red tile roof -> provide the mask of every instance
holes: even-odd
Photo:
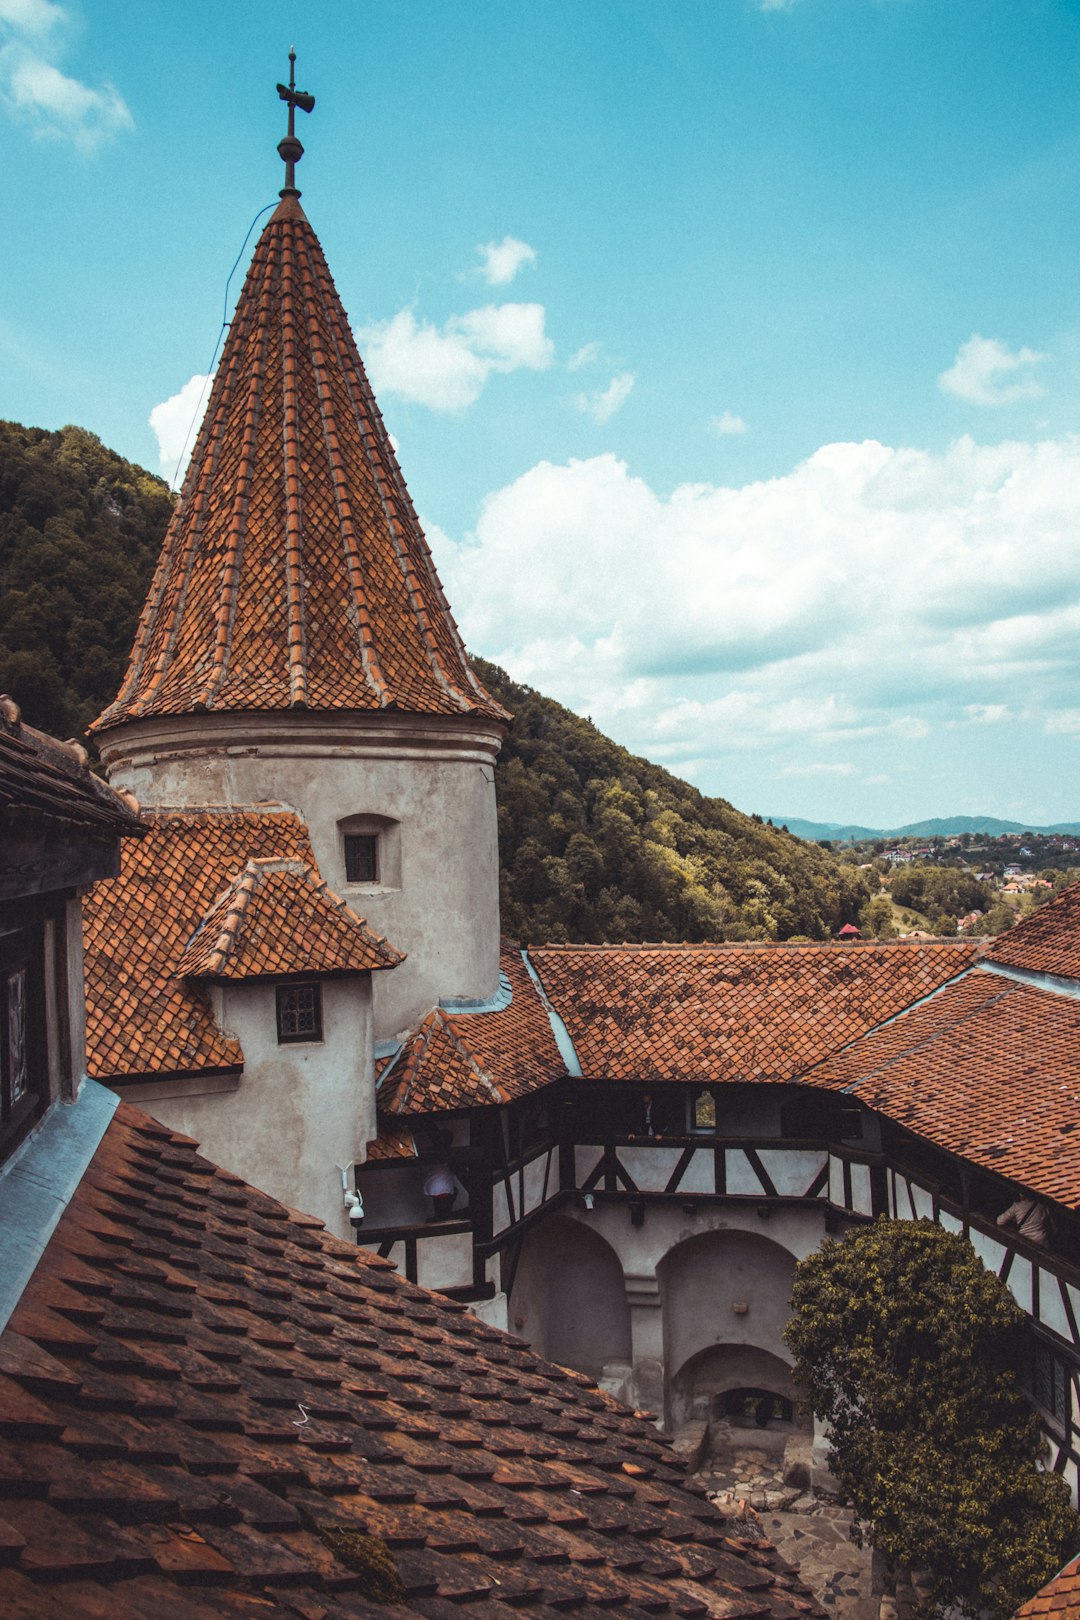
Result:
[[[274,857],[250,859],[211,906],[174,968],[177,975],[232,980],[299,974],[310,976],[382,970],[396,966],[405,958],[329,889],[309,862]]]
[[[86,750],[75,741],[64,743],[23,723],[18,705],[8,694],[0,695],[0,814],[10,817],[26,813],[109,837],[139,835],[142,831],[137,805],[130,794],[119,795],[89,770]]]
[[[415,1139],[411,1131],[406,1128],[383,1123],[380,1128],[379,1135],[366,1145],[365,1163],[417,1158],[419,1154]]]
[[[398,710],[429,715],[507,717],[472,672],[316,236],[296,198],[285,198],[263,231],[233,318],[204,421],[138,629],[128,671],[117,701],[94,723],[99,729],[142,716],[224,710]]]
[[[632,1620],[648,1614],[774,1620],[821,1614],[766,1542],[745,1541],[717,1512],[646,1420],[447,1301],[407,1283],[386,1265],[206,1162],[192,1144],[121,1104],[0,1342],[0,1609],[6,1617],[210,1620],[224,1615],[369,1620],[386,1613],[443,1620],[475,1601],[490,1620],[612,1608]]]
[[[1080,1615],[1080,1556],[1069,1562],[1060,1572],[1016,1613],[1014,1620],[1077,1620]]]
[[[315,867],[307,830],[295,814],[278,806],[147,812],[148,837],[125,844],[120,877],[98,884],[83,904],[86,969],[88,1072],[96,1078],[118,1079],[238,1069],[244,1061],[239,1043],[225,1035],[214,1019],[207,989],[181,976],[185,951],[196,929],[251,861],[284,859]],[[269,920],[269,932],[241,935],[241,948],[261,973],[275,960],[294,964],[282,972],[295,971],[296,956],[276,927],[282,920],[280,907],[272,904],[259,920]],[[315,906],[314,934],[328,950],[331,938],[322,921],[328,901],[305,884],[305,892]],[[290,923],[303,938],[307,920],[294,915]],[[348,923],[349,944],[358,937]]]
[[[565,1022],[586,1078],[656,1081],[786,1081],[967,968],[976,954],[971,943],[864,943],[807,945],[551,946],[530,949],[530,957],[555,1008]]]
[[[1070,886],[1010,930],[996,938],[987,954],[987,959],[1003,965],[1065,978],[1080,979],[1080,882]]]
[[[513,996],[508,1006],[497,1011],[478,1013],[450,1013],[436,1008],[411,1035],[396,1058],[383,1068],[377,1094],[378,1112],[385,1115],[421,1114],[511,1101],[567,1073],[555,1042],[546,1010],[517,948],[504,944],[501,962]]]
[[[862,1102],[937,1145],[1070,1207],[1080,1206],[1080,1001],[979,969],[804,1075],[811,1084],[849,1090]]]

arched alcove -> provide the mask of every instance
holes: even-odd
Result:
[[[690,1416],[687,1400],[697,1416],[712,1416],[710,1396],[738,1386],[761,1389],[788,1396],[794,1393],[786,1370],[791,1362],[781,1336],[789,1315],[796,1260],[793,1253],[759,1232],[727,1229],[698,1234],[677,1245],[664,1256],[658,1267],[663,1302],[665,1357],[669,1374],[670,1418],[674,1424]],[[778,1368],[785,1368],[786,1382],[778,1382]],[[708,1409],[697,1412],[703,1401]]]
[[[546,1358],[599,1379],[610,1365],[631,1361],[630,1319],[621,1263],[612,1247],[590,1227],[558,1214],[531,1229],[524,1242],[509,1302],[509,1326]]]
[[[784,1438],[798,1430],[810,1431],[811,1421],[798,1410],[798,1394],[788,1363],[768,1350],[749,1344],[723,1343],[704,1347],[676,1369],[670,1381],[669,1400],[672,1423],[677,1427],[688,1420],[706,1420],[749,1445]]]

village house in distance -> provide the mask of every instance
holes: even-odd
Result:
[[[294,186],[299,141],[283,141],[287,185],[254,253],[119,695],[94,728],[111,783],[140,801],[148,833],[126,842],[121,876],[98,885],[86,906],[89,1073],[248,1182],[396,1263],[404,1279],[438,1291],[675,1429],[758,1411],[780,1445],[801,1435],[783,1333],[794,1265],[831,1234],[880,1214],[930,1218],[966,1235],[1030,1316],[1030,1390],[1075,1498],[1080,1462],[1080,1140],[1080,889],[1069,890],[987,950],[972,940],[800,945],[588,946],[499,943],[494,761],[509,719],[471,670],[320,247]]]

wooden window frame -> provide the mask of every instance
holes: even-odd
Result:
[[[323,1042],[324,1036],[321,982],[285,983],[276,986],[276,1016],[277,1038],[279,1044],[317,1044]],[[312,1025],[310,1029],[289,1028],[288,1024],[302,1016],[302,1010],[297,1006],[289,1006],[288,1001],[305,993],[309,994]]]

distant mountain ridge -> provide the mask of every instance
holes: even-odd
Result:
[[[787,827],[794,836],[808,841],[859,842],[868,840],[910,837],[951,837],[966,833],[993,836],[1024,833],[1080,835],[1080,822],[1065,822],[1042,827],[985,816],[959,816],[934,818],[887,829],[876,829],[858,825],[815,822],[795,817],[768,817],[774,825]]]

